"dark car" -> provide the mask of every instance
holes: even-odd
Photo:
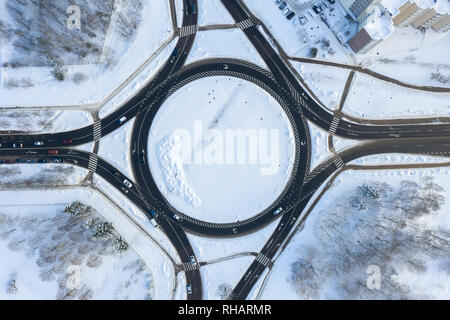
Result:
[[[283,10],[287,5],[287,3],[286,2],[282,2],[279,7],[280,10]]]
[[[318,5],[314,5],[312,8],[316,14],[320,14],[322,11],[322,10]]]
[[[56,155],[60,152],[57,150],[50,150],[49,149],[48,154],[52,155]]]
[[[190,7],[190,11],[192,15],[193,14],[195,15],[197,12],[196,8],[196,4],[192,4]]]
[[[15,163],[24,163],[24,160],[22,159],[17,159],[16,158]]]
[[[335,4],[335,0],[328,0],[329,3],[334,4]]]
[[[48,163],[48,160],[46,159],[40,159],[39,158],[38,163],[42,163],[40,164],[44,163]]]
[[[146,163],[145,158],[145,152],[144,154],[143,152],[139,154],[139,161],[141,164],[145,164]]]
[[[119,176],[119,172],[115,171],[116,170],[111,170],[111,172],[114,176],[118,177]]]
[[[14,162],[11,160],[4,160],[4,163],[7,164],[11,164]]]
[[[66,139],[68,140],[63,140],[63,144],[71,144],[72,143],[72,139]]]
[[[23,148],[23,144],[21,143],[14,143],[13,146],[13,148]]]
[[[295,14],[292,10],[291,12],[287,14],[286,18],[289,20],[291,20],[295,15]]]

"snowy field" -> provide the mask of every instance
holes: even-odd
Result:
[[[225,8],[220,0],[198,0],[198,5],[199,9],[198,14],[198,25],[201,26],[217,24],[234,24],[235,22],[234,20]]]
[[[374,78],[364,74],[357,74],[354,80],[353,85],[344,104],[343,112],[356,117],[376,119],[377,118],[394,118],[445,116],[450,115],[450,93],[435,93],[409,89],[391,84]]]
[[[175,276],[171,260],[161,249],[160,239],[155,239],[142,231],[150,228],[155,230],[144,216],[145,224],[135,219],[133,210],[118,200],[120,207],[110,201],[94,190],[85,188],[71,188],[69,189],[49,189],[45,191],[36,191],[31,190],[23,191],[0,191],[0,212],[10,215],[29,214],[36,212],[43,212],[48,216],[58,216],[62,209],[72,202],[78,200],[92,207],[107,221],[112,223],[115,229],[127,242],[137,258],[143,261],[152,277],[151,284],[147,280],[143,283],[145,292],[149,293],[146,288],[151,289],[151,299],[170,299],[175,285]],[[125,284],[131,275],[117,276],[111,284],[119,286],[121,281]],[[88,269],[90,278],[94,275],[94,270]],[[176,256],[175,252],[171,249],[170,256]],[[114,298],[103,293],[103,298]],[[113,258],[108,268],[115,264]],[[136,294],[144,291],[137,289]],[[143,294],[140,299],[147,298]],[[129,217],[122,212],[121,207],[125,212]],[[105,263],[109,260],[105,256]],[[119,274],[124,274],[118,269]],[[39,192],[39,198],[35,193]],[[107,277],[101,273],[101,277]],[[125,294],[120,298],[126,298]],[[108,193],[109,197],[113,195]]]
[[[86,126],[92,123],[92,117],[90,113],[84,111],[66,110],[65,111],[59,110],[40,110],[30,111],[6,110],[0,112],[0,127],[2,131],[13,130],[13,131],[36,132],[42,132],[51,133],[72,130]]]
[[[249,41],[243,32],[239,29],[233,29],[231,30],[212,30],[199,32],[196,36],[192,50],[186,62],[188,64],[203,59],[214,57],[225,57],[246,60],[265,68],[267,68],[263,60]]]
[[[277,260],[262,298],[267,299],[450,299],[449,285],[450,279],[449,261],[450,251],[450,226],[448,217],[449,205],[449,168],[396,171],[347,171],[340,175],[308,217],[303,230],[299,232]],[[379,269],[380,286],[375,288],[371,277]]]
[[[95,103],[108,95],[124,81],[162,46],[169,39],[173,32],[170,21],[169,1],[152,0],[144,1],[135,0],[127,2],[118,2],[111,16],[97,63],[74,63],[63,64],[62,72],[64,76],[64,82],[55,78],[54,68],[50,66],[29,66],[20,67],[2,66],[0,70],[1,79],[0,92],[2,106],[11,106],[20,105],[24,106],[71,105]],[[4,52],[0,57],[0,62],[4,65],[6,56]],[[123,22],[131,29],[124,33],[122,26]],[[8,20],[8,16],[3,16],[4,20]],[[65,26],[65,21],[61,25]],[[43,90],[46,94],[42,95]]]
[[[120,252],[115,248],[112,238],[96,236],[95,228],[105,222],[94,209],[81,216],[73,216],[63,212],[64,207],[60,205],[23,207],[5,206],[0,207],[0,253],[3,262],[0,267],[0,299],[151,299],[153,295],[153,283],[152,276],[142,259],[131,249]]]
[[[293,61],[291,61],[292,64],[300,74],[303,79],[322,104],[329,109],[334,110],[338,109],[341,97],[349,74],[349,70],[345,69],[312,64],[301,63]]]
[[[419,85],[445,87],[450,88],[450,64],[448,60],[448,54],[450,43],[450,36],[449,32],[443,33],[434,32],[430,27],[424,34],[412,27],[406,28],[396,28],[393,34],[364,55],[357,55],[358,63],[372,70],[393,78],[412,84]]]
[[[194,81],[178,91],[167,100],[156,116],[150,131],[149,147],[151,171],[160,190],[177,209],[194,217],[213,222],[229,222],[248,218],[263,210],[275,200],[282,191],[290,175],[294,152],[293,138],[290,126],[282,109],[270,95],[255,85],[239,79],[223,77],[214,77]],[[241,139],[227,133],[234,129],[249,134]],[[188,99],[195,92],[196,99]],[[189,139],[189,146],[185,146]]]

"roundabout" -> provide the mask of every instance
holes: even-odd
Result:
[[[231,59],[209,59],[190,65],[164,82],[153,95],[158,97],[137,116],[132,135],[132,168],[138,184],[150,192],[163,215],[191,232],[212,236],[227,236],[250,233],[266,225],[280,216],[290,199],[301,191],[306,170],[309,166],[309,132],[300,108],[276,83],[269,72],[247,62]],[[232,102],[217,103],[221,95],[227,96],[229,92],[216,92],[215,81],[227,81],[229,90],[237,89]],[[266,154],[277,153],[266,166],[266,174],[258,156],[257,147],[262,146],[261,141],[270,145],[265,148]],[[202,203],[202,195],[218,191],[218,201]],[[233,136],[235,144],[227,142],[227,132],[230,128],[245,137]],[[189,103],[183,95],[184,90],[197,97],[194,103]],[[248,147],[243,157],[239,156],[239,147]],[[254,105],[249,101],[249,92],[258,103]],[[159,125],[170,122],[164,119],[170,119],[171,126]],[[242,177],[244,166],[248,176]],[[233,159],[227,156],[230,152],[230,146]],[[199,127],[203,133],[198,137]],[[251,114],[248,119],[242,114]],[[205,152],[198,156],[199,149]],[[245,90],[239,92],[245,84]]]

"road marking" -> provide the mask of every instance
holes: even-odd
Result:
[[[269,258],[261,253],[260,252],[256,258],[256,261],[265,266],[266,267],[268,266],[271,261],[270,258]]]
[[[244,20],[243,20],[237,23],[238,27],[243,30],[247,29],[248,28],[253,27],[254,25],[253,21],[249,18]]]
[[[95,154],[91,154],[89,158],[88,167],[89,170],[95,173],[97,168],[98,158],[99,157]]]
[[[191,25],[187,26],[183,26],[180,31],[180,37],[186,37],[196,33],[197,29],[197,25]]]
[[[331,134],[335,134],[339,124],[340,120],[340,118],[334,117],[332,122],[330,126],[329,133]]]
[[[101,121],[99,121],[95,123],[93,127],[93,136],[94,142],[96,142],[100,140],[102,136],[102,134]]]
[[[344,165],[344,163],[342,159],[340,159],[342,158],[338,156],[334,161],[334,163],[338,169],[342,168]]]
[[[188,263],[183,263],[184,270],[187,271],[191,271],[198,270],[198,265],[194,265],[190,262],[186,262]]]

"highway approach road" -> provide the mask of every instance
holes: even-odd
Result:
[[[263,69],[250,62],[227,58],[208,59],[184,66],[196,37],[199,7],[196,0],[183,0],[183,20],[179,38],[174,50],[158,73],[147,85],[111,114],[89,126],[75,130],[51,134],[35,134],[11,133],[0,135],[0,160],[4,163],[37,163],[41,162],[62,163],[80,166],[102,177],[157,223],[176,249],[182,263],[186,276],[188,299],[199,299],[203,298],[201,275],[194,251],[186,235],[186,231],[206,236],[223,237],[239,236],[253,232],[279,218],[277,228],[231,293],[230,299],[245,299],[292,231],[308,202],[328,178],[347,163],[359,157],[380,153],[406,153],[421,154],[430,153],[448,157],[450,153],[450,123],[439,123],[405,124],[388,126],[365,125],[338,118],[312,97],[303,87],[254,22],[251,13],[240,0],[220,0],[264,60],[269,69]],[[147,149],[150,126],[159,108],[174,91],[197,79],[220,75],[240,78],[254,83],[272,95],[284,110],[292,126],[295,140],[295,161],[290,179],[285,189],[277,200],[263,212],[248,220],[226,224],[218,224],[194,219],[187,213],[181,213],[171,206],[157,188],[145,156],[151,151]],[[135,119],[130,146],[131,164],[134,177],[128,177],[94,153],[78,150],[73,147],[99,140],[131,120]],[[313,170],[310,170],[311,144],[307,120],[321,127],[331,134],[346,138],[365,141],[361,145],[336,154]],[[273,214],[278,208],[282,208],[282,214]]]

